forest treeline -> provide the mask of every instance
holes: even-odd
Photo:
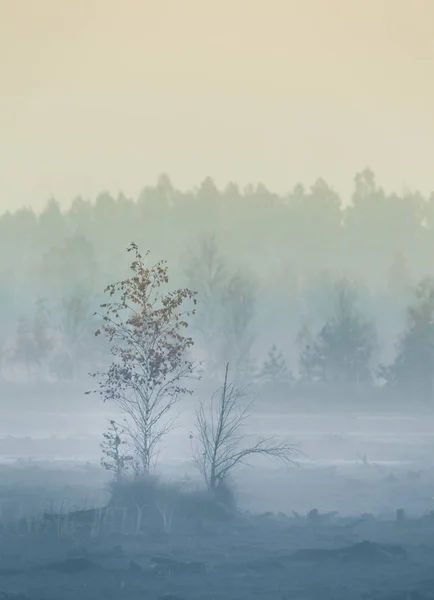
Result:
[[[167,260],[173,287],[187,286],[198,292],[197,312],[190,325],[197,359],[203,361],[205,374],[218,377],[228,360],[236,370],[238,378],[274,388],[285,395],[290,387],[308,385],[384,386],[430,399],[433,391],[434,346],[434,200],[409,191],[398,194],[386,194],[369,169],[356,175],[353,196],[346,204],[323,179],[307,189],[301,185],[282,197],[259,185],[239,189],[234,183],[220,191],[209,177],[198,188],[184,192],[176,189],[164,174],[155,186],[145,188],[137,200],[103,193],[93,201],[77,197],[64,212],[54,198],[40,215],[27,208],[0,216],[0,365],[2,378],[77,379],[104,363],[108,351],[94,335],[96,311],[106,284],[124,276],[129,264],[124,250],[133,239],[142,250],[150,250],[150,261]]]

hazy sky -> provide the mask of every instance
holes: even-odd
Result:
[[[309,184],[320,174],[344,194],[350,193],[354,173],[369,164],[387,188],[417,187],[426,192],[434,187],[434,1],[425,0],[0,0],[0,210],[28,205],[40,209],[52,194],[66,206],[76,194],[93,197],[103,189],[135,196],[145,184],[153,184],[161,171],[169,173],[175,185],[184,188],[198,183],[207,175],[213,176],[219,186],[233,179],[243,184],[259,180],[279,191],[287,190],[300,180]]]

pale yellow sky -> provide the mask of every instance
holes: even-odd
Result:
[[[418,188],[426,193],[434,188],[434,0],[0,0],[0,211],[30,205],[39,210],[52,194],[66,206],[78,193],[92,198],[103,189],[135,196],[145,184],[153,184],[160,172],[167,172],[178,187],[185,188],[199,183],[208,174],[220,185],[234,179],[242,185],[260,180],[276,191],[286,191],[299,181],[309,184],[321,175],[345,195],[350,193],[355,172],[370,164],[387,189]]]

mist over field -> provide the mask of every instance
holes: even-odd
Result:
[[[433,428],[434,282],[431,265],[431,200],[415,194],[387,195],[370,169],[357,174],[351,203],[345,205],[329,185],[320,179],[309,189],[300,185],[283,197],[259,184],[240,190],[234,183],[220,191],[210,177],[192,191],[178,191],[166,174],[134,200],[103,193],[92,202],[78,198],[64,211],[53,198],[40,214],[29,209],[4,214],[0,220],[2,252],[1,399],[0,453],[4,477],[2,505],[6,529],[27,519],[17,530],[54,549],[49,519],[57,519],[55,539],[71,546],[60,569],[108,569],[96,548],[89,564],[76,563],[77,544],[110,544],[108,535],[120,535],[122,553],[133,553],[129,536],[162,535],[185,556],[185,536],[207,536],[217,555],[216,536],[229,542],[222,516],[204,514],[206,533],[193,533],[177,494],[200,494],[220,487],[202,479],[195,449],[201,440],[196,409],[221,393],[227,363],[241,408],[255,400],[228,450],[272,443],[270,454],[252,453],[225,476],[239,512],[223,519],[251,520],[245,540],[261,544],[262,552],[289,552],[289,545],[280,538],[285,530],[293,531],[291,552],[307,552],[302,564],[333,589],[344,578],[340,564],[347,552],[355,552],[355,562],[387,558],[387,569],[397,570],[396,560],[389,544],[407,553],[407,544],[428,543],[434,497]],[[118,485],[137,486],[144,476],[134,462],[120,454],[117,440],[140,458],[136,433],[123,424],[137,413],[130,401],[151,384],[138,372],[159,369],[145,336],[154,335],[146,322],[161,313],[150,303],[140,324],[133,321],[112,340],[95,333],[108,325],[104,317],[112,283],[126,281],[130,291],[142,280],[151,292],[162,268],[168,271],[162,278],[162,295],[178,289],[193,290],[195,303],[186,313],[185,348],[169,369],[195,376],[185,388],[173,388],[160,422],[175,416],[177,425],[158,441],[155,487],[157,515],[151,515],[149,490],[121,498],[109,490],[116,469]],[[272,590],[292,590],[284,577],[271,574],[284,557],[263,568],[265,598]],[[184,573],[172,589],[190,590],[192,580],[186,574],[200,542],[189,537],[189,559],[176,565]],[[344,585],[356,594],[373,584],[376,574],[365,575],[355,567],[358,580]],[[318,575],[317,538],[331,552],[326,572]],[[143,348],[135,359],[112,350],[127,347],[130,334]],[[151,576],[158,558],[142,556],[136,567]],[[123,359],[141,383],[131,386],[117,366]],[[116,510],[128,510],[132,521],[113,524],[114,497]],[[135,276],[131,240],[146,268]],[[158,569],[155,591],[163,589],[170,580]],[[229,578],[220,590],[239,589],[241,594],[250,593]],[[25,569],[14,577],[23,590]],[[169,511],[176,511],[175,525],[169,524]],[[151,529],[162,515],[161,532]],[[425,554],[418,568],[429,568]],[[160,347],[162,361],[169,346]],[[237,562],[236,573],[248,568]],[[102,590],[98,577],[92,585]],[[272,458],[283,454],[289,461]]]
[[[204,600],[434,600],[434,276],[433,83],[432,5],[425,0],[298,1],[99,0],[0,2],[0,600]]]

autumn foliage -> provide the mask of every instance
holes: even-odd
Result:
[[[146,267],[145,260],[149,253],[142,257],[136,244],[132,243],[127,250],[135,254],[130,277],[108,286],[105,290],[109,300],[101,305],[101,312],[97,313],[101,320],[101,326],[95,334],[104,335],[111,346],[112,361],[107,371],[93,374],[99,381],[99,393],[105,401],[112,401],[121,409],[124,419],[123,427],[133,454],[136,472],[148,473],[155,462],[158,445],[161,439],[174,425],[169,413],[174,404],[183,396],[192,393],[186,382],[194,376],[195,366],[189,354],[193,341],[185,332],[188,317],[194,313],[195,293],[188,289],[168,290],[169,277],[167,265],[163,260],[151,267]]]

